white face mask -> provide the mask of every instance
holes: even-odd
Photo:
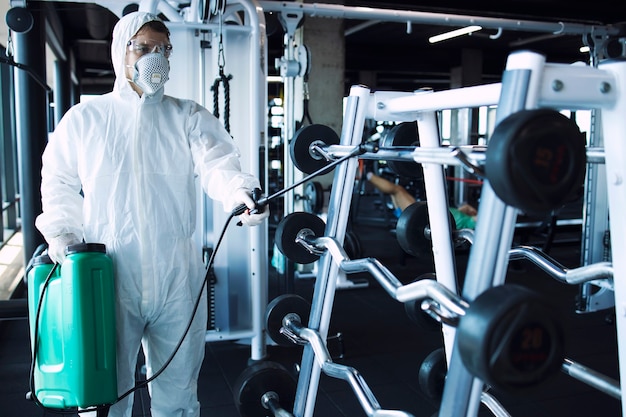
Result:
[[[135,63],[133,67],[133,72],[131,81],[137,85],[146,95],[150,96],[161,89],[169,78],[169,61],[164,55],[158,52],[153,52],[141,56]]]

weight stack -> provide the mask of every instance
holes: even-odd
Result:
[[[117,398],[116,348],[114,281],[112,261],[106,254],[105,244],[82,243],[66,247],[67,258],[60,267],[53,270],[53,263],[47,255],[40,255],[33,258],[27,271],[30,332],[32,349],[35,356],[34,379],[34,393],[38,401],[45,407],[55,408],[88,407],[115,403]],[[35,324],[39,307],[39,323],[36,331]],[[47,287],[44,285],[52,271]]]

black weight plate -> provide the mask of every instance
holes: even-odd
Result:
[[[586,142],[585,135],[581,133],[576,123],[557,111],[549,109],[522,110],[510,115],[497,125],[489,142],[486,154],[485,169],[486,175],[497,196],[507,204],[517,208],[528,214],[541,215],[560,207],[583,187],[586,168]]]
[[[300,321],[304,326],[308,321],[311,307],[309,302],[300,296],[293,294],[284,294],[273,299],[268,305],[266,312],[266,330],[271,339],[280,346],[294,346],[294,342],[282,334],[280,332],[283,320],[287,314],[294,313],[300,317]]]
[[[304,211],[309,213],[318,214],[322,211],[324,203],[324,191],[323,187],[320,182],[314,181],[310,181],[305,184],[304,188],[304,192],[303,207]]]
[[[387,132],[382,142],[382,146],[386,148],[397,147],[419,147],[419,142],[418,131],[416,122],[404,122],[395,126]],[[413,161],[399,161],[389,160],[386,165],[396,174],[402,177],[414,179],[423,179],[423,170],[421,165]]]
[[[267,362],[260,362],[246,368],[239,376],[235,382],[233,389],[234,402],[240,417],[262,417],[271,415],[271,412],[262,405],[262,398],[264,394],[271,391],[278,395],[281,408],[292,411],[295,398],[297,383],[294,377],[281,365],[276,362]]]
[[[508,284],[488,289],[475,299],[459,322],[456,333],[457,345],[463,363],[470,372],[490,385],[514,393],[522,393],[548,379],[560,370],[564,357],[563,334],[557,316],[544,298],[535,292],[518,285]]]
[[[362,255],[362,249],[360,240],[356,234],[352,231],[347,231],[345,235],[344,244],[344,249],[346,253],[350,259],[359,259]]]
[[[336,145],[340,143],[340,139],[333,129],[327,126],[318,124],[312,124],[299,129],[289,143],[290,157],[295,166],[302,172],[309,175],[331,163],[324,158],[311,152],[311,146],[316,143],[322,146]]]
[[[413,256],[417,257],[431,252],[432,247],[430,238],[427,229],[429,226],[428,207],[426,202],[416,202],[405,209],[400,216],[396,224],[396,237],[402,249],[407,253]]]
[[[441,331],[441,324],[427,313],[422,310],[421,306],[423,299],[413,300],[404,303],[405,311],[411,321],[422,329],[430,331]],[[437,276],[433,273],[427,273],[419,276],[414,282],[426,279],[434,280]]]
[[[432,242],[430,236],[430,228],[427,201],[418,201],[405,208],[398,219],[396,226],[396,237],[399,244],[404,251],[409,254],[418,258],[432,255]],[[453,231],[456,227],[452,213],[448,212],[450,226]]]
[[[420,367],[418,375],[418,381],[420,388],[424,394],[438,405],[441,403],[447,370],[447,366],[444,348],[438,348],[429,354],[423,361]]]
[[[288,215],[281,221],[277,227],[275,235],[275,242],[279,250],[291,261],[302,264],[307,264],[318,260],[319,256],[310,252],[295,240],[300,232],[306,229],[311,231],[314,237],[320,237],[324,235],[326,225],[323,220],[314,214],[301,212],[295,212]]]

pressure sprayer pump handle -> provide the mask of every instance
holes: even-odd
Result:
[[[252,192],[252,198],[255,203],[255,209],[251,210],[251,214],[257,213],[263,209],[268,202],[269,198],[262,198],[262,190],[259,188],[255,188]],[[249,208],[245,204],[241,204],[235,208],[232,212],[233,216],[237,216],[243,214]]]

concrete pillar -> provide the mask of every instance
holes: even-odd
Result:
[[[339,133],[342,125],[343,111],[345,56],[344,31],[344,24],[342,19],[314,18],[307,16],[305,19],[303,32],[304,42],[311,54],[311,68],[308,80],[308,84],[310,97],[309,110],[313,122],[326,125],[330,127]]]
[[[313,123],[327,125],[340,135],[343,121],[344,76],[345,66],[345,54],[344,23],[342,19],[317,18],[306,16],[303,28],[303,41],[311,53],[311,67],[308,79],[308,88],[310,97],[309,106],[309,113]],[[316,179],[326,188],[332,184],[332,172]]]

